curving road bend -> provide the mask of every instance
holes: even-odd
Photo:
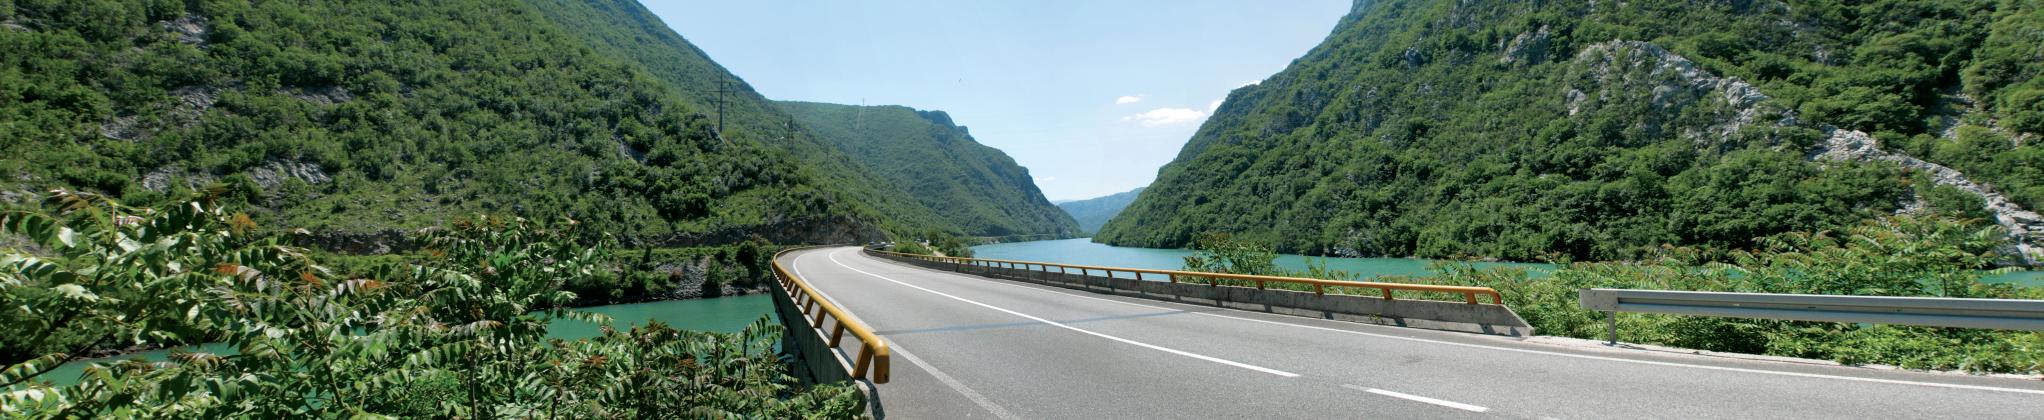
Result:
[[[855,246],[801,251],[783,255],[780,261],[888,341],[895,353],[891,383],[876,385],[876,415],[903,419],[1024,418],[1515,418],[1593,419],[1692,418],[2031,418],[2044,409],[2044,380],[1897,371],[1534,343],[1508,338],[1337,322],[1106,295],[925,269],[864,255]],[[857,340],[844,340],[845,351],[856,351]]]

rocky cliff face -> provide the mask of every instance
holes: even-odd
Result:
[[[1954,159],[1947,151],[1975,148],[1979,135],[1920,156],[1921,141],[1883,150],[1862,141],[1864,153],[1826,153],[1846,131],[1861,130],[1862,137],[1927,139],[1944,130],[1924,92],[1953,91],[1982,99],[1962,120],[1972,125],[2013,113],[1991,107],[1998,86],[2019,82],[2033,65],[2013,62],[1983,67],[1971,48],[2010,32],[1990,22],[2035,8],[2023,4],[1907,1],[1674,3],[1524,2],[1497,0],[1360,0],[1323,43],[1260,84],[1235,89],[1144,193],[1094,238],[1117,246],[1182,247],[1205,232],[1223,232],[1297,253],[1537,260],[1562,254],[1583,261],[1636,259],[1662,245],[1747,249],[1759,238],[1786,232],[1834,229],[1905,210],[1933,183],[1975,193],[2031,250],[2036,247],[2034,216],[2020,206],[2034,201],[2037,174],[2023,166],[2039,155],[2023,146],[2024,133],[2004,133],[2016,143],[1978,146],[1988,159]]]
[[[1683,136],[1707,144],[1725,140],[1742,128],[1758,123],[1779,127],[1812,126],[1795,118],[1793,113],[1770,103],[1770,98],[1755,87],[1736,78],[1721,77],[1699,68],[1694,62],[1651,43],[1636,41],[1611,41],[1590,46],[1579,53],[1576,60],[1591,69],[1599,95],[1610,95],[1648,93],[1657,109],[1669,113],[1680,112],[1672,104],[1701,100],[1716,110],[1711,125],[1687,128]],[[1971,180],[1958,170],[1921,159],[1880,149],[1878,140],[1863,132],[1827,126],[1813,126],[1825,133],[1825,139],[1810,150],[1809,158],[1819,160],[1893,163],[1909,170],[1927,173],[1933,182],[1979,196],[1993,215],[1995,223],[2008,231],[2013,244],[2005,252],[2023,264],[2037,265],[2044,260],[2044,216],[2023,208],[1990,187]],[[1568,92],[1571,116],[1579,111],[1588,96],[1579,89]],[[1611,76],[1647,74],[1646,80]]]
[[[2044,261],[2044,217],[2035,212],[2022,208],[1990,187],[1974,182],[1958,171],[1945,166],[1902,154],[1882,151],[1877,140],[1863,132],[1830,128],[1825,141],[1812,151],[1812,158],[1845,161],[1873,161],[1892,162],[1910,169],[1927,173],[1935,183],[1956,188],[1981,197],[1987,208],[1994,216],[1993,221],[2007,231],[2014,242],[2005,252],[2026,265],[2036,266]]]

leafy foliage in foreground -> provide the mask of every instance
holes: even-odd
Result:
[[[1894,150],[1953,166],[2029,208],[2044,207],[2044,143],[2037,142],[2044,94],[2043,3],[2021,0],[1990,1],[1584,2],[1390,0],[1362,2],[1323,43],[1263,83],[1235,90],[1145,193],[1094,237],[1104,243],[1152,247],[1188,246],[1200,232],[1227,231],[1287,253],[1496,258],[1533,262],[1557,254],[1576,261],[1645,258],[1660,244],[1748,249],[1755,238],[1793,231],[1840,229],[1892,211],[1927,187],[1889,164],[1816,164],[1803,159],[1830,126],[1866,131]],[[1729,90],[1717,75],[1745,82],[1768,100]],[[1687,68],[1657,52],[1685,58]]]
[[[2006,240],[2001,231],[1951,219],[1898,216],[1859,224],[1843,232],[1793,232],[1760,239],[1758,250],[1731,252],[1728,263],[1707,262],[1719,257],[1690,248],[1669,248],[1651,262],[1577,262],[1560,267],[1548,276],[1534,276],[1525,268],[1478,269],[1467,264],[1440,263],[1431,277],[1374,279],[1379,281],[1492,287],[1502,293],[1508,306],[1528,321],[1540,334],[1595,339],[1605,336],[1604,315],[1581,308],[1577,291],[1592,288],[1891,296],[2044,299],[2044,288],[1981,283],[1982,276],[2007,270],[1986,271],[1998,257],[1993,251]],[[1918,327],[1643,314],[1619,314],[1621,340],[1696,349],[1826,359],[1852,364],[1884,364],[1907,368],[2009,373],[2044,373],[2044,333],[1948,328]],[[1198,259],[1188,257],[1187,267],[1235,273],[1269,265],[1268,247],[1208,237]],[[1353,274],[1321,271],[1302,273],[1282,274],[1355,281]],[[1399,298],[1444,299],[1438,294],[1399,292]]]
[[[297,250],[260,236],[245,215],[226,213],[210,200],[156,209],[132,208],[96,196],[66,193],[53,197],[54,214],[19,212],[5,214],[5,232],[33,240],[31,248],[8,251],[0,291],[10,317],[44,322],[8,322],[4,336],[32,338],[9,343],[0,414],[50,418],[159,416],[213,418],[256,417],[641,417],[682,413],[703,417],[857,417],[862,400],[853,388],[831,385],[800,388],[773,351],[782,330],[765,317],[737,335],[680,331],[656,324],[578,341],[544,340],[547,324],[556,320],[607,321],[604,317],[565,308],[575,297],[560,286],[608,266],[608,243],[587,241],[573,220],[551,227],[519,219],[478,217],[432,233],[427,263],[391,265],[363,278],[336,279]],[[110,341],[164,345],[220,340],[236,350],[229,354],[177,351],[163,363],[134,360],[90,366],[75,385],[55,386],[38,377],[85,345]],[[54,339],[56,331],[98,331],[97,335]]]

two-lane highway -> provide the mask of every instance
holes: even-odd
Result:
[[[895,353],[891,383],[877,385],[878,415],[901,418],[1440,418],[1445,417],[1606,418],[2033,418],[2044,409],[2044,384],[2034,380],[1921,373],[1534,344],[1506,338],[1338,322],[1113,296],[926,269],[872,257],[846,246],[783,254],[780,261],[887,340]]]

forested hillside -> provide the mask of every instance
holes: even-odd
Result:
[[[1082,230],[1089,233],[1098,232],[1100,228],[1134,201],[1144,189],[1139,187],[1133,190],[1090,199],[1065,202],[1056,204],[1076,220]]]
[[[834,148],[790,127],[793,122],[630,1],[572,2],[477,0],[396,3],[176,1],[0,1],[0,82],[0,199],[17,204],[52,188],[69,188],[106,193],[133,205],[156,205],[208,190],[247,207],[264,226],[306,227],[317,245],[370,253],[401,245],[401,233],[481,212],[539,217],[570,216],[626,238],[673,245],[734,241],[757,233],[779,241],[852,241],[880,236],[879,228],[960,230],[849,163]],[[732,80],[722,136],[717,118],[710,80]]]
[[[1225,231],[1291,251],[1326,254],[1449,257],[1624,259],[1661,244],[1744,248],[1756,237],[1796,230],[1833,229],[1896,211],[1947,213],[2002,225],[2037,243],[2044,226],[2029,209],[2044,207],[2044,77],[2044,4],[2032,1],[1557,2],[1398,0],[1359,3],[1323,43],[1268,80],[1234,91],[1142,197],[1095,238],[1118,245],[1183,246],[1200,232]]]
[[[724,134],[729,138],[756,141],[789,152],[835,190],[849,194],[859,206],[868,207],[886,216],[880,222],[887,230],[900,233],[933,231],[948,234],[971,234],[971,229],[939,215],[942,210],[924,206],[904,190],[867,171],[843,153],[832,142],[795,123],[794,118],[695,47],[635,0],[524,0],[597,51],[637,64],[655,79],[667,85],[680,102],[707,113],[723,112]]]
[[[783,101],[779,103],[798,123],[830,141],[882,181],[906,191],[948,223],[962,228],[967,235],[998,237],[1025,235],[1062,238],[1077,236],[1081,231],[1072,218],[1046,200],[1027,171],[1000,150],[975,142],[965,127],[957,126],[943,111],[922,111],[900,106],[862,106]]]

